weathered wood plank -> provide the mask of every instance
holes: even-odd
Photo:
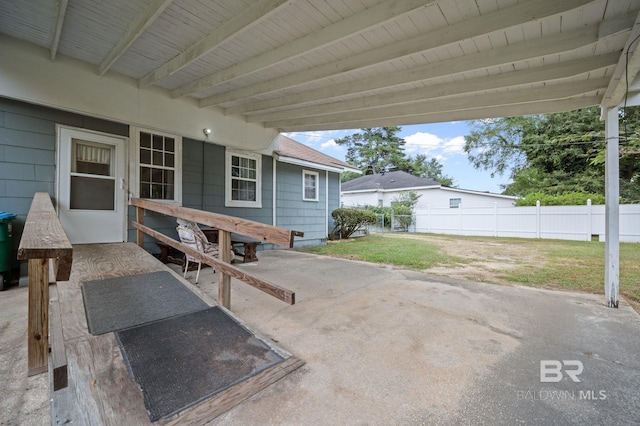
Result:
[[[291,305],[295,304],[295,292],[292,291],[253,276],[232,265],[188,247],[173,239],[148,227],[132,221],[132,226],[137,229],[142,230],[147,234],[177,249],[198,259],[202,262],[215,268],[222,273],[225,273],[246,283],[270,295]]]
[[[131,204],[135,206],[172,216],[181,218],[223,230],[251,237],[264,242],[292,248],[295,236],[305,236],[302,232],[289,230],[253,221],[231,216],[171,205],[140,199],[132,199]]]
[[[68,386],[68,372],[64,338],[62,327],[62,322],[60,314],[59,299],[56,285],[49,286],[50,298],[49,329],[49,340],[51,345],[50,360],[50,369],[52,376],[51,380],[52,382],[53,391],[57,391]]]
[[[21,260],[34,259],[58,259],[58,269],[56,273],[56,281],[68,281],[71,268],[73,249],[55,212],[48,193],[40,192],[35,194],[27,218],[19,246],[17,258]]]
[[[230,309],[231,297],[231,289],[230,284],[231,276],[221,270],[219,276],[218,299],[218,303],[228,309]],[[223,230],[219,230],[219,235],[218,239],[220,258],[221,261],[227,264],[231,264],[231,233]]]
[[[49,348],[48,341],[49,287],[49,259],[28,259],[28,273],[29,281],[28,288],[29,298],[28,321],[28,376],[42,373],[47,371],[48,353]]]
[[[136,221],[141,224],[144,224],[144,209],[140,207],[136,207]],[[144,248],[144,233],[140,230],[138,230],[136,235],[137,241],[138,246]]]

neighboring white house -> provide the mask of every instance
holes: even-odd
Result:
[[[417,177],[402,171],[395,171],[390,173],[366,175],[342,184],[341,193],[341,205],[345,207],[362,206],[389,206],[401,193],[411,191],[417,193],[420,197],[415,207],[416,210],[431,208],[457,208],[461,205],[470,207],[489,206],[507,207],[514,206],[516,197],[485,192],[446,187],[431,179]]]

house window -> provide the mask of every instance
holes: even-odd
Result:
[[[139,197],[148,199],[179,202],[181,201],[180,193],[181,189],[178,166],[181,162],[180,153],[180,139],[174,136],[166,135],[148,131],[140,131],[138,136],[138,183]]]
[[[450,208],[459,208],[459,207],[461,203],[461,198],[451,198],[450,201]]]
[[[244,153],[228,150],[226,151],[226,188],[225,205],[231,207],[250,207],[261,208],[261,155]]]
[[[318,186],[319,174],[316,172],[314,172],[303,170],[303,201],[318,201]]]

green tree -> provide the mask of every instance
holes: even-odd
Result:
[[[411,171],[412,174],[421,178],[428,178],[436,181],[444,186],[455,187],[455,183],[453,178],[444,174],[443,171],[443,165],[435,158],[429,158],[424,154],[418,154],[413,158],[409,157],[407,172]]]
[[[366,128],[357,133],[335,140],[336,144],[347,147],[347,153],[345,158],[348,163],[355,166],[365,172],[370,171],[376,174],[382,171],[402,163],[405,156],[404,151],[405,140],[396,135],[400,131],[400,127],[382,127],[380,128]]]
[[[454,187],[454,179],[443,174],[443,165],[435,158],[429,159],[425,154],[418,154],[413,158],[405,154],[404,149],[405,141],[396,135],[401,131],[401,127],[384,127],[380,128],[366,128],[357,133],[335,140],[338,145],[347,147],[346,161],[352,165],[360,169],[366,174],[377,174],[385,171],[398,170],[407,172],[422,178],[430,178],[445,186]],[[357,173],[347,172],[342,174],[342,183],[360,177]]]
[[[465,151],[474,167],[491,171],[492,176],[510,171],[512,182],[504,187],[504,194],[523,196],[535,192],[556,195],[577,192],[604,194],[604,122],[600,120],[600,108],[594,107],[562,113],[472,121],[472,131],[465,139]],[[621,194],[623,198],[633,194],[633,188],[639,186],[640,159],[637,152],[634,132],[640,125],[640,116],[637,108],[626,109],[626,126],[621,126],[621,134],[626,127],[628,136],[621,146]]]

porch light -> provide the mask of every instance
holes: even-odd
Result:
[[[209,128],[204,128],[203,131],[203,135],[204,133],[205,137],[208,137],[209,134],[211,134],[211,129]]]

